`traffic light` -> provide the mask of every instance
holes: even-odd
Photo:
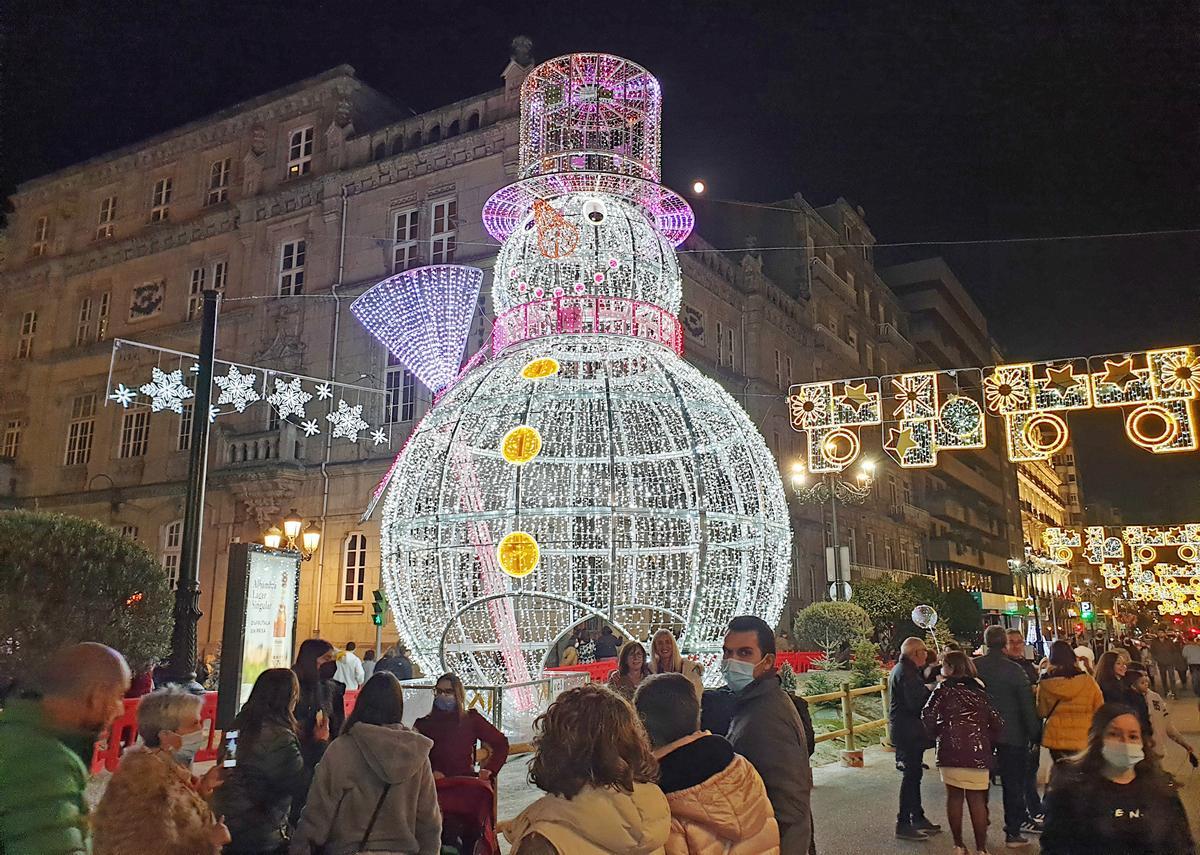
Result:
[[[379,589],[373,590],[373,608],[372,621],[375,626],[382,626],[384,615],[387,609],[387,603],[383,592]]]

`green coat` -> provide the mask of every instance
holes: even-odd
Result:
[[[43,723],[40,705],[37,701],[13,700],[0,714],[0,854],[5,855],[73,855],[91,852],[87,807],[84,796],[88,773],[84,758],[90,759],[94,746],[92,738],[84,734],[55,732]]]

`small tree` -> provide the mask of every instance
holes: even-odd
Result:
[[[877,653],[875,645],[868,641],[863,640],[853,646],[853,659],[851,667],[852,673],[851,683],[854,688],[859,688],[871,685],[877,685],[883,674],[877,658]]]
[[[780,685],[783,690],[789,694],[795,694],[798,686],[798,681],[796,673],[790,664],[785,662],[777,670],[777,675],[780,681]]]
[[[860,606],[867,612],[871,619],[876,639],[888,650],[896,648],[899,643],[899,629],[909,617],[914,607],[918,604],[913,593],[891,578],[884,578],[876,580],[863,580],[855,584],[850,602]]]
[[[164,572],[152,554],[140,544],[95,521],[63,515],[20,511],[0,513],[0,654],[0,690],[25,677],[59,646],[82,641],[101,642],[121,652],[134,670],[144,669],[159,659],[168,648],[172,598]]]
[[[794,631],[797,638],[824,651],[826,657],[831,659],[842,643],[852,644],[867,638],[872,628],[870,616],[859,606],[852,603],[834,601],[814,603],[799,612],[794,621]]]

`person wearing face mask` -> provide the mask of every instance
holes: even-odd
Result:
[[[802,855],[812,850],[813,830],[811,811],[812,774],[805,731],[796,707],[783,690],[775,670],[775,636],[769,625],[756,616],[738,616],[730,621],[723,642],[721,673],[735,697],[727,738],[735,751],[750,761],[762,779],[779,824],[782,855]]]
[[[1126,705],[1108,702],[1098,709],[1090,726],[1087,749],[1075,759],[1056,764],[1044,801],[1046,819],[1040,847],[1043,855],[1195,855],[1196,849],[1189,830],[1189,822],[1177,793],[1171,787],[1153,755],[1144,749],[1145,734],[1138,716]]]
[[[143,697],[138,707],[138,729],[144,748],[127,750],[104,793],[93,818],[93,855],[215,855],[231,838],[224,823],[215,817],[207,801],[221,781],[219,767],[215,767],[198,780],[189,773],[195,754],[207,745],[208,734],[201,721],[202,698],[177,688],[163,688]]]
[[[456,674],[448,673],[440,676],[435,685],[435,694],[431,713],[415,721],[414,728],[420,733],[434,741],[430,754],[430,762],[436,778],[455,777],[478,777],[485,781],[493,779],[503,766],[508,756],[509,740],[476,710],[468,710],[465,706],[465,689],[460,678]],[[491,750],[487,762],[475,773],[475,752],[477,742],[481,742]]]
[[[305,765],[306,776],[310,781],[314,770],[330,741],[339,734],[344,718],[344,705],[333,679],[337,669],[335,648],[325,639],[308,639],[301,643],[292,669],[299,683],[299,695],[295,710],[300,745]],[[300,795],[292,800],[292,823],[297,822],[306,796]]]
[[[96,741],[124,711],[123,697],[132,682],[129,667],[119,652],[100,644],[84,643],[63,648],[50,656],[28,694],[9,699],[0,717],[0,853],[87,853],[90,849],[90,834],[84,793]]]

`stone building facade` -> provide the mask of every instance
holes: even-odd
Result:
[[[7,345],[0,357],[6,382],[0,390],[0,503],[94,517],[147,544],[172,577],[178,570],[190,416],[124,409],[106,401],[106,382],[140,382],[164,357],[139,347],[112,348],[116,337],[187,353],[198,347],[200,290],[213,285],[223,292],[216,357],[374,388],[363,400],[369,422],[389,424],[390,443],[380,446],[305,436],[296,424],[258,408],[222,416],[213,424],[201,567],[201,647],[220,644],[229,543],[257,540],[292,509],[322,528],[321,548],[302,568],[298,634],[371,642],[371,592],[379,584],[378,517],[361,520],[370,496],[407,434],[431,404],[429,393],[348,314],[349,303],[377,280],[411,266],[452,261],[490,268],[497,248],[480,223],[484,200],[516,174],[518,89],[530,65],[512,61],[495,90],[418,115],[410,115],[343,66],[138,143],[25,183],[14,194],[0,275]],[[804,449],[788,422],[785,396],[791,383],[910,369],[930,360],[913,331],[912,308],[874,267],[874,239],[861,210],[842,200],[817,209],[799,196],[763,209],[697,204],[699,231],[682,246],[684,357],[724,384],[757,423],[785,474]],[[851,549],[851,580],[925,573],[941,561],[982,575],[953,580],[995,585],[990,561],[946,555],[960,522],[927,511],[931,475],[898,469],[880,459],[873,493],[862,506],[839,509],[840,539]],[[827,506],[792,505],[794,570],[788,611],[825,596],[824,546],[833,544]],[[487,279],[467,351],[483,346],[492,316]],[[978,536],[999,542],[1008,535],[993,529]],[[973,471],[958,480],[987,481]]]

